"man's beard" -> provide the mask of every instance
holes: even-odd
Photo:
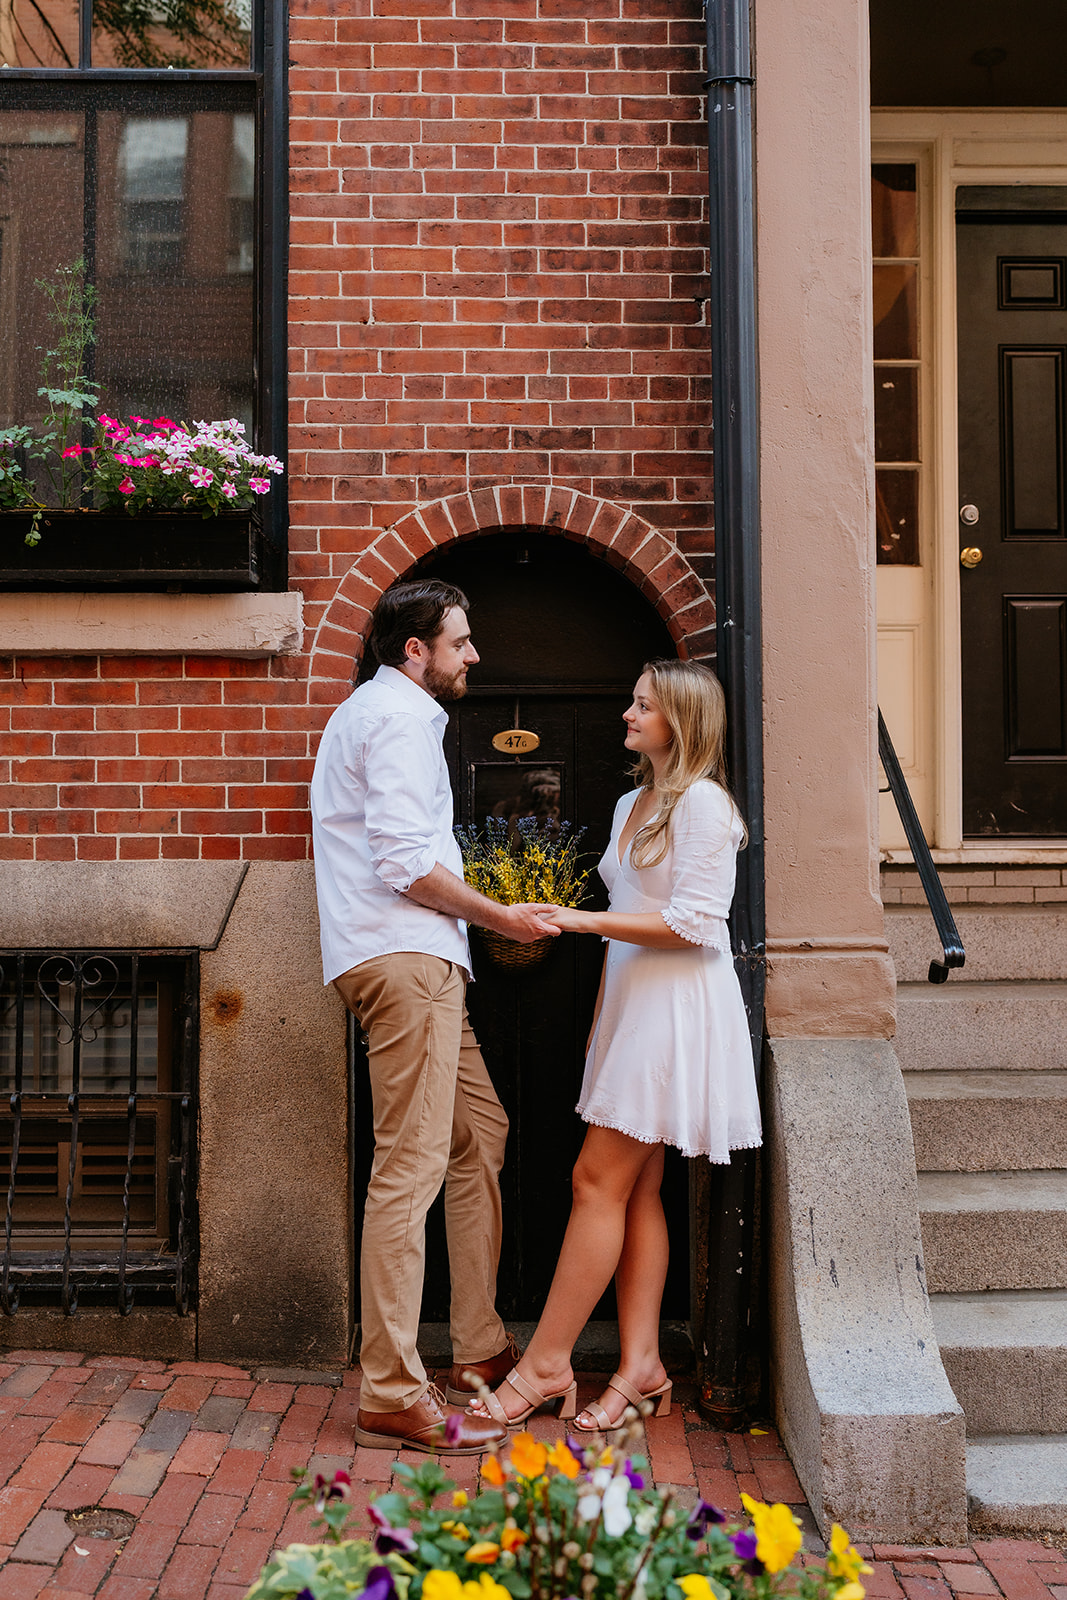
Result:
[[[462,698],[467,694],[466,673],[465,666],[450,674],[439,671],[432,659],[427,664],[423,681],[425,689],[432,697],[441,702],[453,702]]]

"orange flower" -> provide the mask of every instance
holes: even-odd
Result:
[[[506,1480],[505,1474],[496,1454],[488,1456],[481,1468],[481,1474],[491,1486],[498,1488],[502,1487]]]
[[[564,1476],[569,1479],[575,1479],[580,1470],[580,1464],[564,1441],[559,1440],[548,1453],[548,1461]]]
[[[538,1479],[544,1472],[548,1457],[548,1452],[545,1446],[537,1441],[527,1432],[520,1432],[514,1437],[510,1460],[511,1466],[518,1475],[528,1480]]]
[[[528,1535],[512,1523],[508,1523],[502,1530],[500,1544],[505,1551],[512,1552],[528,1542]]]
[[[487,1541],[482,1541],[473,1545],[465,1554],[465,1561],[484,1564],[494,1564],[501,1553],[501,1546],[495,1542]]]

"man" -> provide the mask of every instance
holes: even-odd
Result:
[[[556,931],[530,905],[501,906],[466,885],[452,826],[452,797],[441,743],[448,717],[439,703],[463,697],[468,667],[476,663],[462,591],[436,580],[396,584],[382,596],[372,618],[369,645],[382,666],[333,713],[323,734],[310,790],[324,970],[368,1036],[375,1150],[364,1218],[361,1263],[362,1383],[355,1438],[371,1447],[477,1452],[504,1436],[498,1424],[464,1414],[447,1418],[440,1393],[429,1385],[416,1345],[424,1273],[425,1215],[444,1181],[454,1363],[448,1397],[460,1401],[471,1391],[462,1373],[473,1370],[492,1387],[508,1374],[518,1355],[493,1305],[501,1235],[499,1182],[508,1126],[465,1015],[464,994],[471,967],[464,922],[473,920],[524,944]]]

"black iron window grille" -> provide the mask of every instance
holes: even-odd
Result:
[[[69,1315],[82,1303],[113,1304],[125,1315],[137,1304],[172,1304],[184,1315],[193,1301],[196,1247],[195,1207],[197,959],[194,953],[0,951],[0,1176],[5,1202],[0,1279],[0,1310],[12,1316],[22,1304],[58,1304]]]

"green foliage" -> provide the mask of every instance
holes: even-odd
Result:
[[[111,39],[120,66],[133,68],[198,68],[248,65],[248,31],[238,11],[225,0],[93,0],[93,24]]]
[[[83,257],[66,267],[59,268],[51,278],[35,280],[35,286],[49,301],[48,319],[54,330],[55,345],[42,351],[41,380],[38,395],[49,403],[42,426],[29,449],[29,457],[40,462],[61,507],[75,505],[80,494],[81,472],[77,459],[65,453],[80,437],[83,412],[96,406],[99,385],[87,376],[88,352],[95,339],[96,286],[86,282]]]

